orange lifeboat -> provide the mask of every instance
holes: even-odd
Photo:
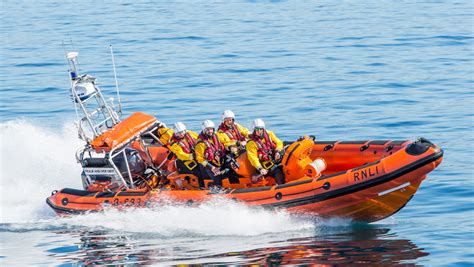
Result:
[[[46,200],[47,204],[59,214],[74,214],[92,211],[100,211],[107,207],[125,208],[130,207],[147,207],[163,200],[189,204],[198,204],[216,197],[228,198],[250,206],[257,206],[275,209],[284,209],[292,213],[304,213],[327,217],[341,217],[366,222],[372,222],[383,219],[397,212],[412,198],[427,175],[442,162],[443,150],[424,138],[414,141],[371,140],[361,141],[315,141],[308,139],[286,143],[286,152],[281,162],[287,183],[277,185],[272,177],[265,179],[254,179],[256,171],[249,163],[245,153],[237,159],[239,166],[238,173],[240,178],[238,183],[232,183],[224,178],[223,185],[225,189],[217,192],[210,190],[199,190],[196,176],[177,174],[170,152],[165,147],[148,145],[141,139],[154,129],[156,121],[142,113],[138,113],[125,120],[96,140],[92,142],[94,150],[103,152],[112,158],[114,151],[127,158],[127,148],[134,148],[145,160],[147,165],[158,166],[158,170],[139,186],[132,186],[125,177],[122,181],[130,186],[111,186],[114,181],[103,179],[85,185],[85,190],[66,188],[52,193]],[[84,170],[94,174],[119,171],[110,159],[101,161],[83,159]],[[205,179],[206,187],[212,184],[212,180]],[[126,127],[138,121],[139,127]],[[112,137],[118,141],[108,140]],[[161,184],[164,179],[167,183]]]
[[[74,214],[92,211],[100,211],[107,207],[125,208],[132,207],[145,207],[159,203],[163,200],[189,204],[198,204],[218,197],[231,199],[247,205],[275,209],[283,209],[293,213],[304,213],[322,216],[350,218],[357,221],[371,222],[383,219],[397,212],[412,198],[427,175],[441,163],[444,152],[438,146],[423,138],[413,141],[371,140],[361,141],[315,141],[310,138],[285,143],[285,152],[281,163],[286,182],[278,185],[272,177],[259,178],[244,152],[233,162],[234,170],[238,175],[239,179],[223,179],[224,190],[210,190],[213,181],[204,177],[205,189],[200,189],[196,176],[177,173],[173,154],[156,137],[157,129],[164,125],[154,117],[143,113],[135,113],[122,121],[120,120],[121,110],[120,97],[117,86],[118,109],[110,102],[106,101],[94,77],[87,74],[79,75],[78,70],[77,52],[68,52],[67,59],[70,67],[71,95],[79,119],[77,123],[79,138],[86,142],[85,146],[76,152],[76,158],[83,168],[82,176],[83,189],[66,188],[54,191],[45,201],[58,214]]]

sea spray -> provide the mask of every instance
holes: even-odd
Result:
[[[45,202],[45,198],[50,195],[52,190],[59,189],[66,187],[81,188],[80,175],[81,170],[75,159],[75,150],[81,146],[81,142],[77,137],[75,126],[71,123],[67,123],[60,129],[50,129],[39,126],[30,121],[22,120],[14,120],[0,124],[0,177],[1,185],[0,189],[1,195],[1,223],[23,222],[53,216]]]
[[[91,213],[84,215],[63,218],[62,222],[66,224],[81,227],[104,229],[127,232],[144,233],[158,233],[163,236],[208,236],[231,235],[248,236],[287,231],[312,230],[314,225],[312,220],[293,217],[285,212],[265,210],[261,208],[249,207],[229,200],[217,198],[196,206],[179,205],[167,204],[150,208],[142,208],[122,210],[111,208],[99,213]]]

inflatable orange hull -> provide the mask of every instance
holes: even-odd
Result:
[[[92,211],[100,211],[107,207],[127,208],[132,207],[146,207],[159,204],[164,201],[195,205],[217,197],[227,198],[251,206],[256,206],[273,209],[284,209],[292,213],[303,213],[326,217],[338,217],[347,218],[357,221],[372,222],[386,218],[404,207],[417,191],[421,183],[442,161],[443,150],[422,137],[419,141],[395,141],[385,140],[317,142],[312,146],[311,159],[324,158],[328,168],[318,177],[312,178],[304,175],[300,178],[281,185],[273,185],[238,188],[231,188],[215,193],[208,190],[178,190],[174,189],[128,190],[117,192],[92,192],[67,188],[54,192],[45,202],[59,214],[74,214]],[[284,158],[282,164],[286,164]]]

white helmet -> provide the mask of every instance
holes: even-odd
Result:
[[[263,120],[259,118],[257,119],[255,119],[252,124],[252,128],[261,128],[265,129],[265,124]]]
[[[235,119],[235,114],[230,110],[225,110],[222,114],[222,120],[227,119],[225,118],[230,118]]]
[[[215,128],[215,125],[213,121],[209,120],[205,120],[202,124],[202,130],[205,130],[207,128]]]
[[[167,126],[164,122],[158,121],[157,120],[158,123],[157,124],[158,128],[167,128]]]
[[[185,127],[184,123],[180,122],[176,122],[174,125],[174,131],[177,133],[186,131],[186,125]]]

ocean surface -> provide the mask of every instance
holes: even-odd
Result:
[[[474,63],[474,1],[75,1],[22,1],[2,0],[0,4],[0,217],[0,266],[44,265],[79,266],[92,264],[101,265],[255,264],[268,265],[288,264],[369,265],[474,266]],[[314,134],[318,140],[414,139],[424,136],[445,150],[444,161],[425,181],[408,205],[392,217],[372,224],[358,224],[337,218],[328,220],[272,212],[219,201],[196,207],[168,206],[122,212],[114,211],[63,218],[56,217],[44,201],[52,191],[66,187],[80,188],[80,166],[75,162],[74,153],[82,144],[74,127],[75,113],[69,94],[69,81],[64,51],[78,51],[81,72],[95,76],[107,97],[114,97],[114,82],[109,45],[113,45],[125,117],[135,111],[144,111],[169,124],[182,121],[196,131],[204,119],[219,121],[222,110],[229,108],[236,113],[238,121],[247,126],[258,116],[283,140],[294,140],[304,134]]]

